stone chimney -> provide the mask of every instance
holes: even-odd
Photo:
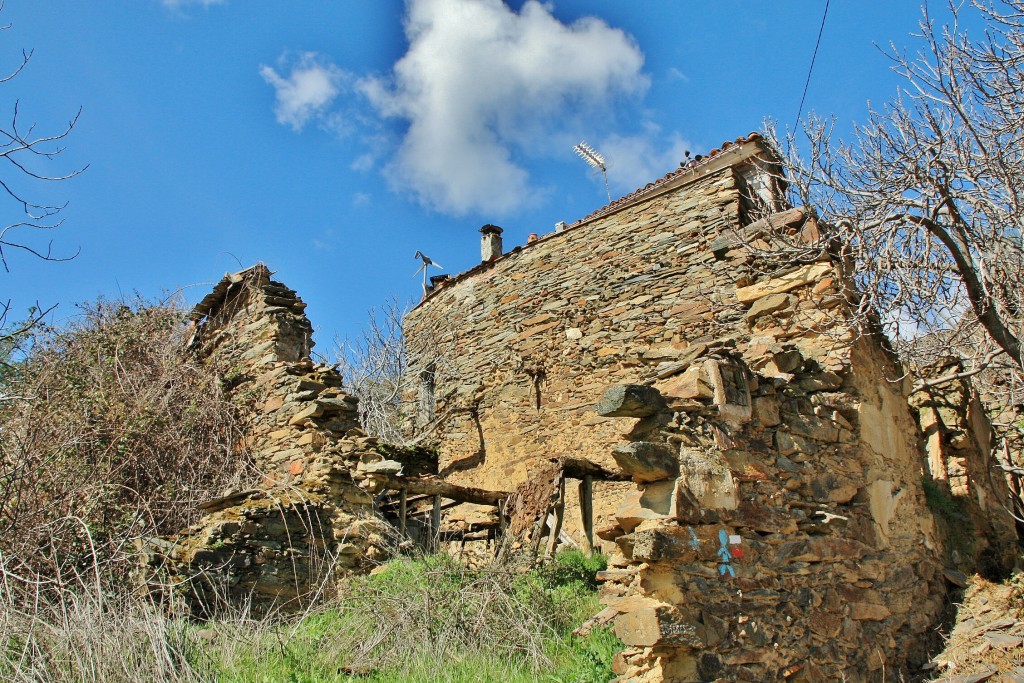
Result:
[[[488,224],[479,229],[482,235],[481,244],[481,256],[482,262],[490,262],[502,255],[502,242],[501,233],[504,231],[499,226]]]

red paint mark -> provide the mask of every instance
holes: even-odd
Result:
[[[745,555],[741,547],[732,547],[730,550],[733,557],[737,558],[741,558]]]

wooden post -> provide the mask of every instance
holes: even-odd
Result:
[[[592,475],[585,475],[581,481],[579,487],[579,495],[583,530],[582,549],[588,556],[593,554],[593,479]]]
[[[399,515],[399,526],[400,534],[404,540],[407,535],[407,512],[408,496],[407,491],[403,489],[400,492]]]
[[[438,494],[433,497],[433,507],[431,517],[431,526],[430,530],[431,536],[431,549],[434,553],[438,550],[440,534],[441,516],[441,501],[442,497]]]
[[[505,514],[508,500],[507,498],[502,498],[497,501],[497,507],[499,526],[500,535],[504,535],[507,526],[507,522]]]
[[[496,506],[498,518],[498,527],[492,530],[493,550],[494,556],[497,558],[502,549],[506,531],[507,523],[505,515],[508,499],[503,497],[497,501]]]
[[[558,542],[564,516],[565,498],[565,478],[562,474],[559,478],[557,486],[557,497],[553,507],[554,522],[551,526],[546,552],[546,556],[552,557]]]

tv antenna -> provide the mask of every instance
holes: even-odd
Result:
[[[580,143],[574,146],[574,151],[590,166],[601,171],[603,176],[609,203],[611,203],[611,198],[607,175],[607,170],[604,156],[587,144],[585,140]]]
[[[429,266],[433,266],[439,269],[443,269],[442,265],[434,261],[424,254],[417,250],[414,255],[414,258],[422,261],[421,265],[413,275],[413,278],[421,272],[423,273],[423,280],[422,284],[425,297],[427,293],[427,283],[428,275],[427,270]]]

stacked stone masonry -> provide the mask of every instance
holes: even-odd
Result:
[[[541,548],[544,540],[588,545],[580,502],[592,479],[597,538],[612,561],[602,578],[603,615],[628,647],[615,661],[621,681],[892,681],[915,670],[936,644],[953,569],[1004,568],[1013,556],[1014,528],[1000,504],[1007,492],[987,469],[988,431],[966,384],[950,395],[907,398],[909,383],[877,335],[849,325],[841,269],[828,258],[771,268],[757,256],[765,228],[787,231],[791,239],[814,242],[820,233],[813,211],[777,206],[775,214],[754,220],[752,195],[772,201],[772,157],[753,135],[600,210],[577,224],[486,261],[460,276],[443,279],[405,321],[410,364],[409,412],[439,453],[381,445],[358,428],[355,399],[345,393],[337,371],[310,361],[312,329],[300,299],[261,265],[225,277],[195,309],[191,353],[218,368],[243,420],[239,472],[253,472],[249,482],[206,504],[207,519],[175,537],[144,543],[153,584],[178,583],[194,605],[205,610],[222,600],[291,606],[334,586],[340,574],[369,569],[404,539],[380,514],[396,504],[387,492],[402,488],[428,514],[431,499],[440,536],[490,538],[499,526]],[[935,518],[927,503],[936,491],[962,502],[965,517],[984,539],[965,543],[950,519]],[[564,511],[565,528],[543,529],[554,508]],[[566,487],[566,475],[587,482]]]
[[[290,289],[272,279],[267,267],[261,264],[224,278],[194,310],[190,350],[202,361],[216,366],[243,421],[238,470],[251,473],[248,484],[204,505],[209,515],[200,523],[170,539],[149,541],[149,566],[159,571],[146,578],[151,582],[177,584],[193,608],[205,612],[223,602],[296,607],[309,595],[330,588],[338,574],[365,569],[384,557],[390,530],[374,513],[373,498],[387,472],[400,469],[400,464],[384,458],[376,442],[358,428],[356,400],[341,390],[341,377],[333,367],[315,365],[310,359],[312,328],[304,313],[305,305]]]
[[[552,460],[578,457],[630,475],[633,481],[600,483],[594,497],[599,533],[612,560],[601,592],[617,634],[629,647],[615,662],[622,681],[898,680],[926,660],[945,610],[950,552],[926,502],[924,457],[916,415],[907,398],[909,383],[877,335],[849,325],[841,269],[828,259],[768,269],[750,246],[769,222],[799,240],[816,241],[819,228],[812,212],[791,208],[756,223],[746,198],[772,186],[763,174],[772,157],[757,138],[751,136],[692,171],[677,173],[610,209],[440,283],[406,319],[412,386],[406,402],[440,449],[439,470],[454,482],[504,490],[548,475]],[[1012,533],[990,539],[1002,561],[1012,555]],[[565,529],[582,541],[574,502],[570,496]],[[995,501],[1003,494],[978,477],[974,484]],[[972,569],[975,557],[960,557],[960,568]],[[998,518],[1001,510],[989,505],[984,515]],[[1013,531],[1004,518],[994,526]]]

